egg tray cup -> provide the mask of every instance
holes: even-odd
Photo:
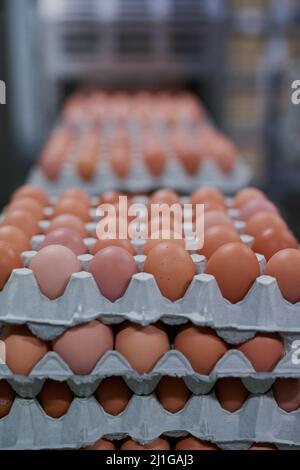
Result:
[[[58,299],[50,300],[41,292],[33,272],[27,268],[13,270],[11,277],[0,294],[0,323],[27,324],[30,330],[41,339],[48,340],[54,339],[70,328],[97,319],[107,324],[118,324],[127,320],[144,326],[155,323],[160,320],[168,325],[179,325],[191,322],[196,325],[212,327],[229,344],[239,344],[255,336],[256,332],[278,332],[285,336],[300,334],[300,303],[290,304],[282,296],[275,279],[264,275],[258,277],[249,292],[241,302],[234,304],[224,299],[214,277],[203,273],[205,269],[205,257],[193,254],[196,274],[183,298],[175,302],[163,297],[153,275],[144,272],[140,272],[134,275],[124,295],[115,302],[111,302],[102,295],[92,275],[86,271],[93,255],[79,255],[83,271],[73,274],[63,295]],[[139,270],[143,271],[145,256],[137,255],[135,259]],[[35,252],[24,252],[23,257],[25,266],[28,266]],[[262,271],[265,263],[263,256],[258,255]]]
[[[300,449],[300,410],[290,413],[286,413],[278,407],[271,392],[265,395],[255,396],[251,395],[240,409],[234,413],[223,410],[214,393],[204,396],[192,396],[180,412],[173,414],[165,410],[154,395],[145,397],[134,395],[123,412],[117,416],[108,415],[94,397],[74,399],[66,415],[57,420],[46,415],[37,400],[16,399],[8,415],[0,420],[0,448],[4,450],[78,449],[94,443],[103,437],[113,440],[118,440],[128,436],[143,444],[151,442],[162,434],[172,437],[184,436],[188,433],[200,439],[215,442],[221,449],[246,450],[255,442],[275,443],[279,449]]]
[[[63,167],[58,179],[52,182],[47,179],[38,167],[34,167],[29,176],[28,183],[42,187],[48,194],[56,195],[63,191],[69,187],[76,187],[95,195],[99,193],[99,188],[104,192],[112,189],[121,191],[132,192],[143,192],[168,187],[178,191],[189,193],[201,186],[206,185],[213,186],[230,195],[248,185],[252,177],[252,173],[249,166],[240,159],[235,166],[232,172],[227,174],[223,173],[211,159],[204,162],[201,168],[195,176],[189,176],[175,159],[171,159],[164,173],[159,177],[153,177],[146,168],[142,161],[135,162],[128,177],[124,179],[117,178],[108,165],[104,162],[99,166],[93,179],[89,181],[83,181],[77,173],[73,164],[68,163]]]
[[[286,349],[284,357],[280,360],[272,372],[256,372],[249,360],[241,351],[234,349],[227,351],[223,357],[218,361],[209,375],[202,375],[193,370],[192,366],[186,357],[179,351],[172,349],[163,355],[149,373],[140,374],[131,367],[126,358],[116,351],[109,351],[100,359],[91,373],[87,375],[76,375],[58,354],[52,351],[48,352],[31,371],[29,375],[15,375],[4,362],[0,363],[0,379],[8,381],[17,394],[24,398],[31,398],[36,396],[41,390],[45,381],[49,379],[67,383],[77,397],[88,397],[94,393],[102,380],[108,377],[121,376],[133,392],[139,395],[147,395],[154,391],[161,378],[166,376],[182,378],[191,392],[196,395],[209,393],[218,379],[225,377],[240,377],[250,393],[265,393],[272,385],[277,378],[300,378],[300,366],[299,361],[295,360],[295,353],[292,338],[290,342],[286,341]]]

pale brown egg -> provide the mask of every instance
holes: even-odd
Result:
[[[165,409],[171,413],[176,413],[183,409],[191,394],[190,390],[188,389],[183,380],[177,377],[162,377],[155,391],[158,398],[164,409]]]
[[[80,218],[74,215],[68,214],[63,214],[52,219],[52,220],[47,228],[45,232],[46,235],[50,233],[52,231],[61,228],[68,228],[78,233],[82,238],[86,238],[88,234],[87,230],[85,226],[85,225]]]
[[[19,254],[25,251],[31,251],[31,245],[28,237],[20,228],[13,226],[8,225],[0,227],[0,241],[5,242],[11,245],[15,250]]]
[[[134,324],[125,323],[120,329],[115,338],[115,350],[124,356],[132,367],[134,369],[140,374],[149,373],[161,357],[170,350],[170,344],[168,336],[163,326],[159,324],[146,326],[142,326]]]
[[[114,416],[118,415],[125,410],[132,395],[132,392],[129,388],[124,381],[122,377],[110,377],[104,379],[99,386],[95,392],[95,396],[107,414]]]
[[[60,201],[67,198],[76,199],[80,201],[88,207],[90,207],[91,203],[90,198],[87,192],[81,189],[77,188],[70,188],[63,192],[60,197],[59,200]]]
[[[117,450],[116,444],[112,441],[111,441],[104,439],[100,439],[94,444],[81,449],[81,450],[88,451],[113,451]]]
[[[6,362],[7,366],[14,374],[21,375],[29,375],[31,371],[35,366],[47,353],[49,349],[47,342],[41,340],[33,335],[26,326],[16,325],[6,325],[3,330],[0,337],[2,341],[4,341],[6,349]]]
[[[99,204],[114,204],[112,205],[119,203],[119,199],[123,194],[119,192],[113,191],[108,191],[101,195],[99,200]]]
[[[234,412],[240,409],[243,405],[247,398],[249,394],[248,390],[244,386],[240,378],[232,377],[226,377],[218,380],[215,387],[216,394],[221,406],[226,410],[230,412]]]
[[[43,242],[41,243],[40,248],[41,250],[47,246],[54,245],[59,245],[64,246],[70,249],[77,256],[85,254],[87,250],[83,240],[77,232],[71,229],[67,228],[60,228],[50,232],[45,238]]]
[[[266,230],[271,228],[279,230],[288,230],[287,226],[283,219],[277,214],[270,212],[259,212],[251,217],[247,222],[243,232],[254,237]]]
[[[223,297],[230,301],[232,304],[238,302],[244,298],[260,273],[260,267],[256,256],[251,249],[240,242],[226,244],[218,248],[210,258],[206,267],[206,273],[214,276],[222,293]]]
[[[56,419],[60,418],[65,415],[68,411],[71,404],[74,398],[73,394],[66,382],[60,382],[52,380],[47,380],[44,384],[42,390],[38,396],[38,400],[46,414],[51,417]]]
[[[13,404],[16,396],[15,392],[9,384],[9,383],[4,380],[0,380],[0,419],[8,415]]]
[[[207,441],[202,441],[192,436],[188,436],[186,437],[178,438],[175,445],[175,450],[180,451],[207,451],[220,450],[216,445],[211,442]]]
[[[299,409],[300,405],[300,380],[293,378],[278,378],[274,383],[272,389],[274,397],[279,407],[280,408],[287,412],[291,412]]]
[[[235,228],[223,225],[217,226],[217,225],[209,228],[205,230],[204,237],[204,247],[197,251],[199,254],[205,256],[208,260],[218,248],[228,243],[235,242],[241,242],[241,239]]]
[[[83,181],[92,181],[95,176],[97,169],[98,163],[98,159],[97,155],[93,155],[88,156],[84,154],[81,157],[76,159],[76,169],[78,174]]]
[[[15,200],[19,198],[26,198],[28,197],[33,199],[39,202],[43,207],[51,205],[50,204],[49,198],[47,195],[41,188],[29,184],[19,187],[13,194],[11,200]]]
[[[265,199],[266,197],[264,193],[258,189],[253,187],[249,187],[242,189],[234,198],[233,202],[234,206],[238,209],[240,209],[247,203],[251,200],[254,199],[259,199],[257,198]]]
[[[276,367],[277,363],[281,360],[284,355],[284,347],[283,342],[281,338],[278,334],[272,333],[257,333],[255,337],[242,344],[237,347],[237,349],[244,353],[244,354],[249,360],[254,368],[258,372],[271,372]]]
[[[11,275],[13,270],[23,268],[22,260],[19,254],[15,250],[13,246],[6,242],[0,240],[0,290],[2,290]]]
[[[215,203],[222,207],[226,208],[226,204],[225,199],[223,195],[220,191],[215,188],[207,186],[208,187],[204,186],[196,190],[190,197],[190,203],[194,205],[195,204],[202,204],[214,202]]]
[[[271,257],[266,266],[264,274],[274,277],[277,281],[280,290],[284,298],[290,302],[295,303],[300,301],[300,251],[297,249],[288,248],[280,251]]]
[[[174,345],[174,349],[180,351],[189,361],[194,370],[200,374],[205,375],[209,375],[218,361],[226,353],[228,348],[226,343],[220,338],[217,335],[212,329],[205,327],[200,327],[188,324],[181,328],[175,339]]]
[[[38,221],[43,219],[43,212],[44,208],[43,208],[42,204],[32,198],[27,197],[22,198],[20,197],[10,203],[7,209],[6,213],[8,213],[13,210],[16,209],[20,209],[25,211],[29,213],[34,219]]]
[[[61,215],[66,214],[70,214],[75,216],[82,220],[85,224],[86,223],[90,222],[91,218],[89,214],[89,210],[85,204],[73,198],[67,197],[57,203],[57,204],[53,209],[52,219]]]
[[[125,439],[122,444],[120,450],[123,451],[130,451],[137,450],[135,451],[152,450],[157,450],[161,451],[166,450],[170,450],[171,448],[168,439],[164,437],[160,437],[152,442],[153,443],[143,445],[129,438]]]
[[[148,140],[145,144],[143,159],[144,157],[144,162],[148,170],[154,177],[158,177],[165,171],[167,160],[164,150],[157,142]]]
[[[148,204],[149,208],[150,208],[152,204],[166,204],[170,206],[174,204],[180,204],[180,199],[177,193],[171,189],[161,189],[152,194],[150,198],[149,199]]]
[[[204,229],[206,230],[210,228],[210,227],[223,225],[232,228],[234,228],[233,223],[229,216],[225,213],[223,211],[217,210],[211,210],[213,211],[205,212],[204,219]]]
[[[30,240],[35,234],[36,236],[39,232],[39,226],[37,220],[30,214],[26,211],[21,209],[13,209],[5,214],[0,226],[8,225],[17,227],[21,229],[27,236]]]
[[[132,165],[132,159],[131,150],[123,146],[115,145],[111,150],[109,158],[110,162],[111,168],[116,177],[120,179],[126,179],[131,171]]]
[[[163,296],[164,296],[172,301],[175,301],[183,297],[193,278],[196,273],[193,261],[189,253],[183,248],[172,242],[162,242],[151,249],[146,259],[144,266],[144,271],[153,275]]]
[[[106,239],[104,240],[97,240],[91,251],[91,255],[96,255],[99,251],[105,248],[113,246],[116,247],[122,248],[128,251],[132,256],[136,256],[136,252],[132,244],[129,240],[125,239]]]

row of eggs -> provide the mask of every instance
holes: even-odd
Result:
[[[159,323],[147,326],[142,326],[125,322],[114,332],[112,327],[95,320],[89,323],[71,328],[51,342],[44,341],[34,336],[26,326],[8,324],[4,326],[0,338],[5,344],[7,366],[14,374],[26,376],[51,349],[60,356],[75,374],[86,375],[91,374],[96,365],[105,353],[114,350],[121,354],[128,362],[132,368],[140,374],[150,373],[158,361],[172,348],[180,352],[187,358],[195,372],[204,375],[209,375],[217,363],[231,347],[242,352],[248,358],[256,372],[271,372],[285,355],[285,349],[283,341],[279,334],[271,333],[259,333],[253,338],[239,345],[230,346],[211,329],[207,327],[199,327],[188,323],[172,333],[175,340],[170,340],[167,328]]]

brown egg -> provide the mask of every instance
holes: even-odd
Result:
[[[291,412],[299,409],[300,405],[300,380],[292,378],[280,378],[275,381],[272,388],[274,397],[279,407],[280,408],[287,412]]]
[[[21,229],[27,236],[30,240],[35,234],[36,236],[39,232],[39,228],[38,223],[34,217],[30,215],[27,211],[20,209],[13,209],[5,214],[4,218],[1,223],[0,226],[8,225],[17,227]]]
[[[97,170],[98,162],[98,157],[96,154],[92,154],[88,156],[84,154],[80,156],[80,157],[76,159],[76,169],[81,179],[88,182],[92,180],[95,176]]]
[[[200,374],[205,375],[209,375],[218,361],[227,351],[227,345],[214,331],[207,327],[200,327],[188,324],[181,328],[175,339],[174,348],[182,353],[189,361],[194,370]]]
[[[78,188],[70,188],[63,192],[63,193],[59,199],[59,201],[60,201],[67,198],[76,199],[80,201],[84,204],[89,208],[91,204],[90,198],[86,191],[83,190]]]
[[[119,199],[123,194],[119,192],[113,191],[109,191],[100,196],[99,204],[115,204],[119,203]]]
[[[111,377],[103,380],[96,391],[95,396],[105,411],[107,413],[113,416],[119,415],[123,411],[125,410],[132,395],[132,392],[129,388],[124,381],[122,377]]]
[[[187,289],[192,281],[195,274],[196,274],[194,264],[190,255],[185,249],[172,242],[162,242],[151,249],[146,259],[144,266],[144,272],[152,274],[155,278],[162,295],[173,301],[175,301],[183,297]]]
[[[8,225],[0,227],[0,241],[8,243],[14,248],[17,253],[21,253],[25,251],[31,251],[31,245],[29,239],[26,235],[20,228]]]
[[[113,246],[125,249],[126,250],[133,256],[135,256],[136,252],[133,246],[129,240],[125,239],[106,239],[104,240],[100,239],[102,240],[97,240],[91,251],[91,255],[95,255],[101,250],[108,247]]]
[[[173,243],[179,246],[183,249],[185,249],[185,243],[183,239],[175,239],[174,236],[174,232],[170,231],[168,235],[169,236],[168,240],[162,238],[162,232],[160,239],[154,240],[156,239],[148,239],[143,248],[143,253],[144,255],[148,255],[151,250],[159,244],[163,242]],[[164,238],[165,236],[167,234],[164,234]]]
[[[42,407],[46,414],[51,417],[56,419],[60,418],[65,415],[68,411],[71,404],[74,398],[73,394],[66,382],[60,382],[52,380],[47,380],[44,385],[39,395],[38,394],[38,399]]]
[[[235,197],[233,201],[234,207],[240,209],[247,203],[251,200],[260,198],[265,199],[266,197],[264,193],[258,189],[256,188],[249,187],[240,191]]]
[[[176,413],[182,409],[183,409],[191,394],[189,390],[186,386],[183,380],[177,377],[163,377],[160,381],[156,389],[156,394],[160,402],[165,409],[171,413]]]
[[[252,246],[252,250],[263,255],[267,261],[276,253],[284,249],[288,248],[292,248],[296,249],[298,247],[298,243],[292,233],[286,230],[282,230],[274,228],[270,228],[258,234],[255,238]]]
[[[46,235],[50,233],[50,232],[60,228],[68,228],[75,231],[76,232],[83,238],[87,237],[88,234],[85,225],[80,218],[74,215],[68,214],[64,214],[53,218],[53,219],[50,223],[45,232]]]
[[[112,441],[111,441],[104,439],[99,439],[95,444],[81,449],[81,450],[88,451],[113,451],[117,450],[116,444]]]
[[[254,368],[257,372],[271,372],[284,355],[284,347],[283,342],[281,338],[278,334],[272,333],[258,333],[255,337],[242,344],[237,347],[249,360]]]
[[[233,223],[229,216],[223,212],[218,210],[212,210],[214,211],[205,212],[204,221],[204,226],[205,230],[209,229],[210,227],[223,225],[232,228],[234,228]]]
[[[132,161],[131,150],[126,148],[126,147],[115,145],[111,150],[109,158],[110,158],[110,163],[113,173],[120,179],[126,179],[130,173],[132,165]]]
[[[235,243],[229,243],[222,246],[216,250],[207,263],[206,273],[214,276],[224,297],[232,303],[236,303],[243,299],[260,273],[259,263],[255,255],[252,250],[239,241]]]
[[[248,390],[244,386],[240,378],[232,377],[226,377],[218,380],[215,386],[216,394],[221,406],[226,410],[230,412],[234,412],[241,408],[246,400],[249,394]]]
[[[15,200],[19,198],[26,198],[28,197],[33,199],[39,202],[43,207],[51,205],[50,204],[49,198],[47,195],[41,188],[29,184],[19,187],[13,194],[11,200]]]
[[[166,450],[170,450],[171,448],[168,439],[164,437],[160,437],[152,442],[153,443],[143,445],[129,438],[125,439],[122,444],[120,450],[123,451],[130,451],[137,450],[135,451],[152,450],[157,450],[161,451]]]
[[[280,251],[271,257],[266,266],[264,274],[274,277],[277,281],[280,290],[284,298],[290,302],[293,303],[300,301],[300,261],[300,250],[288,248]]]
[[[224,197],[220,191],[215,188],[211,187],[202,187],[198,189],[191,195],[190,199],[190,203],[193,204],[202,204],[210,202],[214,202],[218,204],[219,206],[226,207],[226,205]]]
[[[177,439],[175,447],[175,450],[180,451],[207,451],[220,450],[216,445],[210,442],[206,441],[202,441],[192,436],[186,436],[188,437],[184,437]]]
[[[39,339],[33,335],[26,326],[16,325],[6,325],[1,334],[1,340],[5,342],[6,350],[6,363],[8,367],[14,374],[21,375],[29,375],[31,371],[35,366],[47,353],[49,349],[48,347],[48,343]]]
[[[257,443],[255,444],[254,444],[247,450],[252,451],[276,451],[278,450],[276,446],[275,445],[266,443],[267,444],[261,443]]]
[[[0,289],[1,291],[10,277],[13,270],[16,269],[23,268],[22,260],[19,254],[15,250],[12,245],[3,241],[0,241]]]
[[[226,214],[226,208],[220,204],[214,201],[204,202],[204,208],[205,214],[211,211],[218,211],[222,212]],[[195,208],[193,206],[193,211],[195,215],[196,213]]]
[[[18,199],[12,201],[8,207],[7,212],[8,213],[13,210],[16,209],[20,209],[25,211],[29,213],[34,219],[38,221],[43,219],[43,211],[44,209],[42,205],[37,201],[31,198],[27,197],[28,198],[16,198]]]
[[[154,141],[152,142],[147,142],[144,149],[144,162],[149,172],[155,177],[159,177],[165,170],[167,162],[166,156],[162,147]]]
[[[15,399],[16,394],[15,392],[9,384],[9,383],[4,380],[0,380],[0,419],[8,415],[13,404]]]
[[[204,234],[204,247],[197,252],[209,259],[218,248],[228,243],[235,242],[241,242],[241,239],[239,235],[233,227],[222,225],[218,226],[213,226],[206,230]]]
[[[228,148],[224,148],[224,152],[216,154],[215,158],[217,163],[217,164],[222,172],[227,174],[233,171],[234,168],[237,162],[237,155]]]
[[[58,338],[52,341],[52,345],[53,351],[57,353],[66,363],[75,374],[82,375],[87,375],[91,373],[102,356],[107,352],[113,349],[114,341],[111,327],[103,324],[96,320],[86,324],[74,327],[66,331]]]
[[[251,217],[247,222],[244,229],[244,233],[255,237],[267,229],[273,228],[279,230],[288,230],[287,226],[283,219],[275,213],[269,212],[259,212]]]
[[[75,216],[82,220],[82,222],[86,223],[90,222],[91,218],[90,219],[89,211],[86,205],[80,201],[69,197],[70,198],[65,198],[57,203],[57,204],[53,209],[53,213],[52,217],[53,219],[58,216],[65,214],[70,214]]]
[[[142,374],[150,372],[161,357],[170,350],[170,345],[168,336],[162,325],[158,324],[156,325],[142,326],[134,324],[125,323],[120,329],[115,338],[115,350],[124,356],[132,367],[134,369],[139,373]]]
[[[150,208],[152,204],[166,204],[170,206],[174,204],[180,204],[180,199],[177,193],[171,189],[161,189],[152,194],[150,198],[149,199],[148,205]]]

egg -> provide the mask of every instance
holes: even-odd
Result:
[[[249,188],[245,188],[239,192],[238,193],[234,198],[233,200],[233,204],[235,208],[240,209],[246,204],[250,201],[254,199],[266,199],[266,197],[264,193],[258,189],[257,188],[247,187]]]
[[[23,210],[27,212],[37,221],[43,219],[43,213],[44,209],[41,203],[31,198],[27,197],[28,198],[16,198],[18,199],[12,201],[8,207],[7,209],[7,213],[15,209],[18,209]]]
[[[158,398],[164,409],[172,413],[176,413],[182,409],[183,409],[191,394],[189,390],[186,386],[183,380],[177,377],[162,377],[155,391]]]
[[[207,187],[203,186],[195,191],[190,197],[190,203],[194,205],[195,204],[203,204],[209,202],[214,202],[220,206],[225,207],[226,207],[226,205],[224,197],[220,191],[215,188],[211,187]]]
[[[194,264],[190,255],[185,249],[172,242],[162,242],[151,249],[146,259],[143,271],[153,275],[163,296],[172,301],[175,301],[183,297],[187,289],[192,281],[195,274],[196,274]]]
[[[96,154],[92,154],[88,155],[84,153],[81,156],[76,159],[76,169],[78,174],[83,181],[91,182],[90,181],[95,177],[97,169],[98,163],[98,155]]]
[[[202,441],[193,436],[189,436],[176,439],[175,450],[180,451],[208,451],[219,450],[217,446],[214,444],[208,441]]]
[[[85,451],[113,451],[117,450],[116,444],[112,441],[111,441],[104,439],[100,439],[94,444],[81,449]]]
[[[248,450],[253,451],[274,451],[278,450],[275,445],[266,443],[267,444],[261,443],[255,443],[257,444],[253,444]]]
[[[0,338],[5,343],[6,351],[6,365],[14,374],[27,376],[36,365],[47,353],[49,349],[48,343],[34,336],[26,326],[16,325],[11,325],[7,324],[2,331]]]
[[[26,211],[22,209],[13,209],[5,214],[3,219],[0,225],[0,227],[7,225],[14,226],[21,229],[27,236],[30,240],[35,234],[36,236],[39,232],[39,228],[38,223],[34,217]]]
[[[266,230],[271,228],[279,230],[288,230],[287,226],[283,219],[277,214],[271,212],[267,212],[263,211],[256,214],[251,217],[247,222],[244,229],[244,233],[256,237],[260,233]]]
[[[236,303],[243,299],[260,273],[260,267],[256,256],[251,249],[240,242],[226,244],[217,249],[207,262],[206,273],[214,276],[217,282],[223,296],[232,303]]]
[[[217,335],[213,330],[207,327],[203,327],[187,324],[181,328],[178,334],[176,335],[174,343],[174,349],[180,351],[189,361],[193,369],[200,374],[205,375],[209,375],[218,361],[226,353],[228,348],[225,342],[220,338]]]
[[[205,214],[211,211],[218,211],[222,212],[226,214],[226,210],[227,210],[224,206],[214,201],[204,202],[204,210]],[[193,207],[193,216],[195,219],[196,215],[196,209],[197,208]]]
[[[147,142],[145,145],[144,152],[143,156],[145,165],[152,176],[156,177],[160,177],[165,170],[167,162],[166,156],[162,147],[154,141],[155,142]]]
[[[11,275],[13,270],[16,269],[23,268],[22,260],[19,254],[15,250],[12,245],[4,241],[0,241],[0,290],[2,290],[7,282]]]
[[[235,242],[241,242],[241,238],[234,228],[224,225],[216,226],[211,227],[205,231],[204,236],[204,247],[197,251],[199,254],[205,256],[208,260],[218,248],[228,243]]]
[[[247,221],[251,216],[256,214],[260,212],[269,212],[277,214],[279,214],[279,212],[275,205],[270,201],[266,199],[262,198],[257,198],[259,199],[253,199],[246,203],[241,210],[239,218],[242,220]]]
[[[287,412],[291,412],[299,409],[300,405],[300,380],[293,378],[278,378],[274,383],[272,389],[274,397],[279,407],[280,408]]]
[[[82,375],[87,375],[91,373],[102,356],[107,352],[113,349],[114,343],[113,333],[111,327],[103,324],[98,321],[92,321],[92,322],[74,327],[68,330],[52,342],[53,351],[57,353],[66,363],[75,374]]]
[[[131,171],[132,163],[131,150],[129,150],[125,147],[117,145],[113,145],[115,146],[112,148],[109,156],[111,168],[116,177],[120,179],[126,179]]]
[[[63,193],[60,198],[60,200],[72,198],[70,199],[77,199],[87,206],[88,208],[91,204],[90,198],[87,192],[81,189],[77,188],[70,188],[63,192]]]
[[[13,404],[15,399],[16,394],[12,388],[9,384],[9,383],[4,380],[0,380],[0,419],[8,415]]]
[[[41,249],[33,258],[30,264],[30,268],[33,272],[39,285],[40,289],[45,296],[52,300],[57,298],[63,295],[73,273],[81,271],[81,265],[75,254],[67,247],[59,245],[52,245]]]
[[[171,189],[162,189],[153,193],[149,199],[148,204],[149,208],[154,204],[166,204],[170,206],[174,204],[180,204],[180,199],[177,193]]]
[[[93,276],[103,296],[104,296],[113,302],[124,295],[131,280],[132,276],[138,272],[137,266],[133,257],[126,249],[115,246],[110,246],[99,251],[92,260],[89,265],[88,270]]]
[[[38,396],[38,400],[46,414],[51,417],[56,419],[60,418],[65,415],[68,411],[71,404],[74,398],[73,394],[66,382],[60,382],[52,380],[47,380],[43,386],[42,390]]]
[[[51,231],[62,228],[67,228],[72,230],[76,232],[83,238],[87,237],[88,234],[85,225],[79,217],[69,214],[63,214],[52,219],[52,220],[49,225],[45,231],[46,235],[50,233]]]
[[[13,194],[11,200],[16,200],[19,198],[26,198],[28,197],[33,199],[37,201],[44,207],[49,206],[50,204],[49,198],[45,192],[40,188],[36,186],[28,184],[20,187]]]
[[[144,255],[148,255],[151,250],[158,245],[163,242],[173,243],[177,245],[183,249],[185,249],[185,241],[182,239],[176,239],[173,230],[168,233],[168,238],[166,241],[165,236],[167,235],[164,231],[159,234],[161,235],[159,239],[151,239],[147,240],[143,248],[143,253]],[[161,237],[164,236],[164,238]]]
[[[121,327],[115,338],[115,350],[125,357],[131,366],[140,374],[149,373],[161,357],[169,351],[170,345],[168,336],[162,325],[158,324],[156,325],[142,326],[135,324],[124,323]]]
[[[45,238],[40,247],[42,249],[48,246],[55,245],[59,245],[64,246],[68,248],[77,256],[84,254],[88,251],[82,239],[79,234],[71,229],[67,228],[58,228],[58,229],[51,231]]]
[[[129,438],[125,439],[122,444],[120,450],[123,451],[130,451],[157,450],[161,451],[166,450],[170,450],[171,448],[168,439],[164,437],[161,437],[156,439],[151,443],[143,445]]]
[[[297,249],[288,248],[280,251],[271,257],[266,266],[264,274],[274,277],[277,281],[280,290],[284,298],[290,302],[293,303],[300,301],[300,251]]]
[[[291,248],[298,249],[298,243],[292,233],[287,230],[278,229],[274,228],[270,228],[265,230],[257,235],[254,240],[252,246],[252,250],[263,255],[267,261],[275,254],[279,251],[287,248]]]
[[[205,212],[204,219],[204,229],[206,230],[214,226],[219,226],[223,225],[232,228],[234,228],[232,221],[228,215],[221,211],[220,211],[212,210],[214,211]]]
[[[247,398],[249,393],[243,384],[240,378],[232,377],[225,377],[218,380],[215,386],[216,394],[222,408],[232,413],[236,411],[242,407]]]
[[[51,182],[56,182],[54,181],[58,180],[60,174],[64,163],[64,159],[60,158],[64,156],[60,154],[54,154],[49,152],[45,152],[42,156],[39,161],[39,167],[44,177]]]
[[[90,222],[91,218],[90,219],[89,211],[86,205],[80,201],[69,197],[70,198],[65,198],[57,203],[57,205],[53,209],[52,219],[60,215],[66,214],[70,214],[75,216],[82,220],[82,222],[86,223]]]
[[[198,172],[200,168],[202,161],[199,153],[193,147],[189,141],[179,143],[175,149],[175,153],[177,156],[183,168],[187,174],[191,176],[195,176]]]
[[[114,191],[108,191],[100,196],[99,204],[114,204],[119,203],[119,199],[122,195],[122,193]]]
[[[100,239],[102,240],[97,240],[91,251],[92,255],[96,255],[99,251],[105,248],[115,246],[113,247],[118,247],[124,249],[130,253],[130,255],[135,256],[136,252],[132,244],[129,240],[125,239],[106,239],[104,240]]]
[[[216,155],[215,158],[218,166],[223,173],[227,174],[233,171],[237,161],[237,155],[231,151],[231,149],[224,148],[224,154],[223,152]]]
[[[5,242],[12,246],[16,252],[20,254],[25,251],[31,251],[31,245],[29,239],[26,235],[20,228],[8,225],[0,227],[0,241]]]
[[[271,372],[284,355],[284,347],[282,339],[278,334],[272,333],[258,333],[255,337],[242,344],[237,346],[237,349],[241,351],[248,359],[251,363],[254,369],[258,372]]]
[[[96,391],[95,396],[107,414],[114,416],[118,415],[125,410],[132,395],[131,391],[124,381],[122,377],[111,377],[103,380]]]

